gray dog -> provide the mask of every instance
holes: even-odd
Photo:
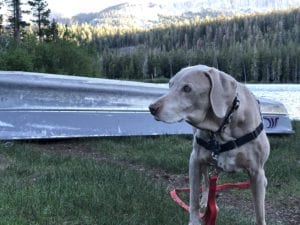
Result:
[[[268,139],[262,125],[259,103],[252,93],[243,85],[227,74],[214,68],[202,65],[185,68],[178,72],[169,82],[170,89],[168,93],[160,98],[148,107],[150,111],[156,120],[171,123],[178,122],[183,120],[195,127],[194,136],[193,149],[191,154],[189,163],[190,193],[190,214],[189,225],[199,225],[199,211],[200,207],[206,207],[208,198],[208,166],[212,164],[224,171],[231,172],[243,170],[247,172],[250,178],[256,216],[256,221],[257,225],[265,225],[265,207],[264,205],[267,180],[265,176],[264,165],[269,155],[270,148]],[[202,185],[203,189],[201,200],[199,203],[200,192],[201,176],[203,179]]]

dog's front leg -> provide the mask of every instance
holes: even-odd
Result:
[[[266,180],[264,169],[258,169],[260,170],[254,172],[250,174],[251,184],[251,188],[253,196],[256,218],[256,224],[259,225],[266,225],[265,218],[265,191],[267,184],[267,178]]]
[[[206,208],[207,206],[208,199],[209,187],[209,178],[208,169],[206,164],[200,164],[200,171],[202,175],[202,191],[200,205],[201,208]]]
[[[194,149],[191,154],[189,164],[189,174],[190,194],[190,203],[189,201],[190,209],[189,207],[190,211],[189,217],[190,215],[189,221],[189,225],[198,225],[200,224],[199,219],[199,214],[200,206],[199,202],[200,192],[200,185],[201,177],[199,160],[197,156],[197,151]]]

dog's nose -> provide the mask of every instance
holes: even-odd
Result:
[[[152,104],[149,106],[149,110],[151,114],[155,116],[155,114],[156,116],[158,112],[160,107],[159,106],[158,104]]]

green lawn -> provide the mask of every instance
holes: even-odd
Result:
[[[101,138],[93,139],[83,139],[60,141],[61,147],[68,147],[68,151],[72,151],[72,146],[83,151],[91,151],[106,158],[106,160],[101,160],[91,157],[85,157],[81,154],[66,154],[59,151],[53,151],[48,147],[56,144],[52,142],[40,144],[24,142],[11,145],[0,143],[0,190],[0,224],[24,225],[29,224],[56,224],[68,225],[85,224],[122,225],[147,224],[152,225],[187,224],[188,215],[170,199],[165,184],[156,181],[145,175],[145,170],[135,170],[125,165],[130,164],[137,164],[149,169],[160,168],[169,173],[186,173],[188,169],[188,160],[191,148],[191,136],[162,136],[160,137]],[[291,198],[300,199],[300,122],[294,122],[294,128],[297,134],[289,136],[274,136],[270,137],[272,148],[270,158],[266,165],[266,172],[269,182],[267,198],[274,201]],[[243,211],[221,206],[217,224],[240,225],[253,224],[253,217],[246,215]],[[223,175],[222,181],[234,180],[240,181],[246,177],[241,175],[233,176]],[[250,198],[249,191],[237,192],[243,197]]]
[[[1,178],[0,209],[0,224],[76,224],[182,224],[184,213],[174,205],[166,195],[164,188],[152,182],[144,176],[133,171],[127,170],[109,163],[101,163],[94,160],[76,157],[47,154],[31,150],[30,145],[16,145],[13,149],[1,148],[1,156],[6,165],[2,164]]]

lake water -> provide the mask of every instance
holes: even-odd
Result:
[[[300,85],[298,84],[251,84],[247,85],[254,94],[258,97],[264,97],[270,99],[279,101],[283,103],[287,109],[291,119],[293,119],[300,120]]]

